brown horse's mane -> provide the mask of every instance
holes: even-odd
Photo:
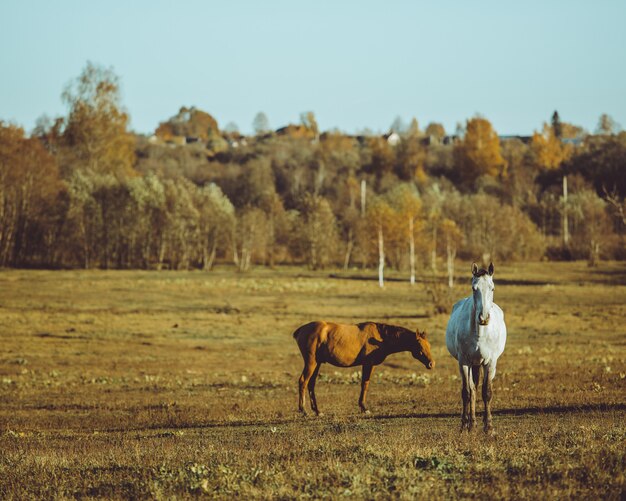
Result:
[[[403,337],[408,336],[415,336],[415,333],[408,329],[400,326],[391,325],[387,324],[374,322],[378,331],[383,339],[384,340],[395,340],[400,341]]]

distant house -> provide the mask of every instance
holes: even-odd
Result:
[[[280,136],[288,136],[294,138],[303,138],[314,139],[316,134],[311,130],[303,125],[297,125],[291,124],[284,127],[277,129],[275,133]]]
[[[532,136],[520,135],[499,135],[498,137],[501,142],[513,140],[518,140],[525,144],[529,144],[532,140]]]
[[[391,146],[396,146],[401,140],[401,138],[399,134],[395,132],[390,132],[392,133],[386,134],[383,136]]]
[[[427,136],[423,136],[420,140],[420,143],[425,146],[435,146],[443,144],[443,137],[441,137],[434,135],[425,135]]]
[[[173,136],[167,140],[166,141],[167,143],[180,146],[183,146],[188,143],[185,136],[180,136],[176,135],[174,136]]]
[[[579,146],[583,144],[585,138],[581,137],[576,137],[574,138],[561,138],[561,142],[564,144],[570,144],[575,146]]]
[[[461,140],[461,138],[457,135],[447,135],[443,137],[442,142],[444,145],[448,145],[455,144]]]

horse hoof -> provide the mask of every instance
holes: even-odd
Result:
[[[364,413],[366,415],[371,415],[371,411],[369,410],[365,410]]]
[[[323,417],[324,415],[324,413],[320,412],[318,412],[316,413],[317,417]]]

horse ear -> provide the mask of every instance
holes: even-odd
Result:
[[[491,262],[488,269],[488,272],[490,276],[493,276],[494,272],[494,266],[492,262]]]
[[[416,331],[416,336],[417,338],[421,338],[425,339],[427,335],[426,331],[420,332],[418,328]]]
[[[472,273],[475,277],[477,275],[478,271],[478,267],[476,263],[472,263]]]

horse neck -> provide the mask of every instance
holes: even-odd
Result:
[[[406,329],[386,324],[377,324],[378,330],[383,340],[383,346],[388,353],[395,353],[405,351],[410,351],[409,338],[410,336],[414,336],[414,333]]]
[[[477,313],[475,304],[472,300],[472,304],[470,316],[470,334],[478,336],[478,324],[476,320]]]

